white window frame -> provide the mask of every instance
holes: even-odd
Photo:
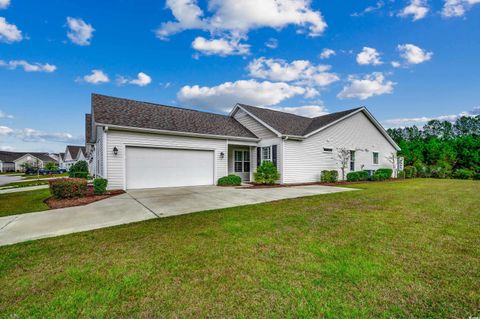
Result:
[[[261,147],[261,163],[265,162],[263,161],[268,161],[272,162],[272,146],[265,146]],[[265,154],[264,152],[267,148],[268,150],[268,155],[270,155],[266,158],[265,159]]]
[[[379,159],[380,158],[379,154],[380,156],[379,152],[372,152],[373,155],[372,156],[373,165],[379,165]],[[375,160],[375,154],[376,156],[376,163]]]
[[[251,169],[250,151],[249,150],[241,149],[236,149],[234,150],[233,163],[233,171],[236,173],[250,173]],[[240,161],[239,162],[236,158],[236,152],[240,152],[242,155],[242,160]],[[236,163],[241,163],[241,171],[237,171],[236,168]],[[245,163],[249,162],[249,170],[247,171],[245,171]],[[248,153],[248,155],[246,158],[245,153]]]

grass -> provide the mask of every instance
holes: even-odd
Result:
[[[48,180],[37,180],[39,181],[33,180],[35,181],[26,181],[14,182],[4,185],[0,186],[0,190],[16,188],[28,187],[35,186],[46,185],[49,183]]]
[[[419,179],[399,182],[358,184],[363,191],[316,196],[200,213],[138,223],[20,244],[0,248],[0,315],[9,318],[102,318],[106,317],[181,318],[216,317],[259,318],[465,318],[480,315],[480,182],[468,181]]]
[[[49,208],[43,201],[51,196],[49,189],[42,189],[40,190],[0,194],[0,217],[11,215],[40,211],[48,210]],[[2,312],[0,309],[0,315]],[[2,226],[0,223],[0,227]]]
[[[44,175],[25,175],[24,179],[27,180],[45,179],[46,178],[53,178],[68,177],[68,173],[64,173],[60,174]]]

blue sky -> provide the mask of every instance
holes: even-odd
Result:
[[[430,118],[454,120],[459,114],[475,114],[480,104],[480,0],[332,1],[283,0],[222,0],[64,1],[0,0],[0,149],[30,151],[62,151],[66,144],[83,143],[84,127],[84,113],[89,112],[91,92],[223,113],[229,110],[236,101],[312,116],[364,105],[386,126],[421,125]]]

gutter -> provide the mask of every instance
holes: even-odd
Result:
[[[141,132],[146,133],[151,133],[169,135],[176,135],[194,137],[199,137],[215,139],[220,139],[224,140],[224,139],[244,141],[248,141],[257,142],[261,140],[258,138],[241,137],[221,135],[207,134],[186,132],[162,130],[156,129],[140,128],[124,126],[104,124],[102,123],[95,123],[96,126],[101,126],[106,127],[110,129],[115,129],[125,131]]]

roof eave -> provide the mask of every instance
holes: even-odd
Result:
[[[95,123],[95,125],[100,126],[107,127],[110,129],[115,129],[125,131],[132,131],[139,132],[160,134],[171,135],[175,135],[197,137],[220,139],[236,140],[255,141],[257,142],[261,139],[257,138],[246,137],[223,135],[208,134],[200,133],[186,132],[165,130],[145,128],[141,128],[125,126],[116,125],[101,123]]]

